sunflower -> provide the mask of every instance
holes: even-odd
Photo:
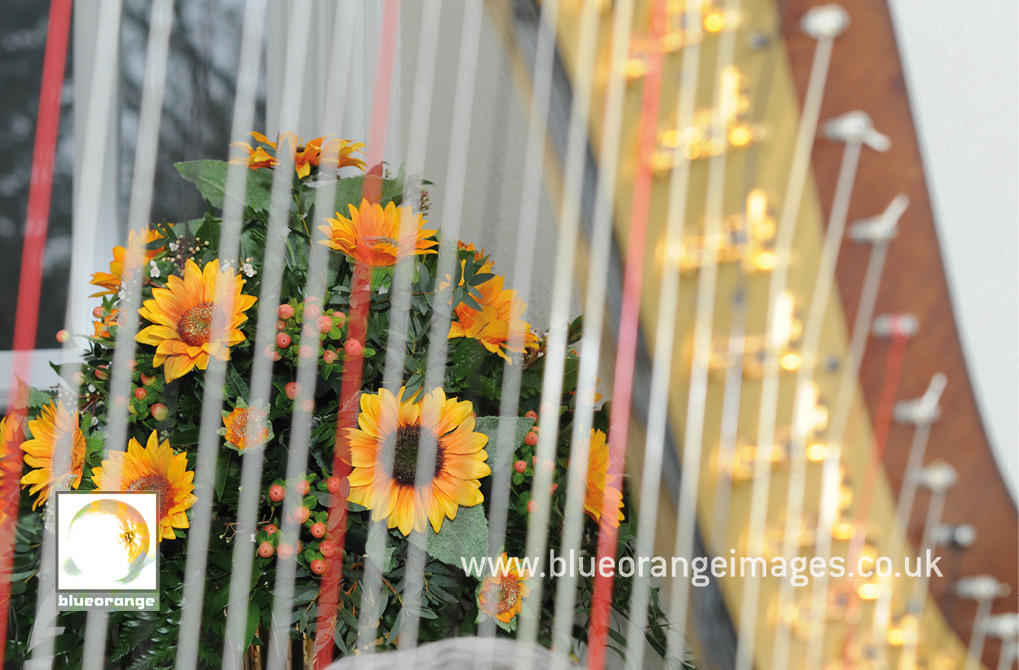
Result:
[[[363,198],[359,209],[348,203],[350,218],[344,217],[337,211],[335,219],[325,219],[328,225],[317,226],[328,238],[318,242],[371,267],[392,267],[399,260],[410,256],[436,253],[437,241],[429,239],[437,230],[422,229],[425,221],[422,214],[413,212],[411,208],[405,206],[397,207],[392,201],[384,208]],[[405,216],[411,218],[410,229],[400,239],[401,219]]]
[[[473,253],[473,258],[476,263],[484,261],[479,271],[491,272],[494,268],[494,265],[488,257],[483,248],[479,249],[476,248],[473,243],[467,243],[458,240],[458,250]]]
[[[537,346],[537,338],[530,330],[529,324],[521,318],[526,308],[526,304],[516,296],[516,290],[504,290],[504,277],[498,275],[474,287],[482,296],[477,301],[482,310],[478,310],[462,302],[454,308],[456,318],[450,325],[449,338],[463,337],[477,339],[485,348],[506,360],[511,360],[506,352],[521,353]],[[510,340],[515,337],[522,337],[522,346],[511,345]]]
[[[167,441],[159,442],[157,433],[153,430],[144,449],[134,437],[130,439],[126,453],[121,451],[112,451],[109,458],[93,471],[92,479],[98,491],[154,491],[159,493],[159,508],[158,513],[159,539],[175,539],[175,528],[184,529],[190,527],[185,511],[197,502],[193,486],[194,473],[187,470],[187,459],[185,453],[175,454]]]
[[[149,248],[151,243],[163,238],[157,230],[149,229],[143,241],[138,233],[133,230],[129,232],[128,247],[118,246],[113,247],[113,259],[110,263],[110,273],[100,272],[93,273],[90,284],[103,288],[104,290],[91,295],[93,297],[116,294],[120,291],[122,280],[124,278],[125,264],[129,248],[144,255],[144,260],[138,267],[143,267],[163,251],[164,247],[153,249]]]
[[[67,410],[61,400],[57,400],[55,405],[53,400],[42,408],[37,418],[27,422],[32,438],[22,443],[21,448],[25,452],[24,461],[29,467],[35,468],[21,478],[22,487],[31,486],[29,493],[33,495],[41,491],[33,504],[33,508],[46,501],[55,484],[77,489],[81,482],[86,449],[85,439],[79,427],[78,415]],[[58,449],[69,451],[69,469],[54,473],[54,455]]]
[[[338,138],[329,138],[321,146],[318,158],[321,162],[336,169],[348,166],[354,166],[364,172],[367,164],[354,154],[364,154],[365,145]]]
[[[225,437],[227,444],[239,451],[255,448],[263,445],[269,441],[272,437],[271,425],[267,422],[267,412],[263,409],[256,407],[248,407],[243,400],[239,400],[232,412],[223,412],[224,422],[224,428],[220,429],[219,434]]]
[[[529,588],[526,583],[531,574],[521,568],[518,561],[507,559],[507,553],[503,552],[494,563],[496,574],[486,576],[479,586],[478,597],[479,612],[487,617],[494,618],[502,624],[508,624],[522,611],[523,601],[529,594]]]
[[[21,452],[19,448],[24,439],[24,435],[21,426],[21,422],[16,414],[12,414],[0,420],[0,475],[5,478],[9,476],[13,478],[20,475],[21,467],[20,457]],[[0,499],[0,527],[4,523],[9,509],[17,506],[16,494],[17,490],[16,485],[11,491],[12,499]],[[0,494],[5,491],[6,487],[0,485]]]
[[[138,313],[154,324],[143,329],[135,336],[138,342],[156,347],[153,366],[164,365],[165,380],[169,382],[188,373],[196,366],[202,370],[206,369],[211,356],[226,362],[229,357],[229,348],[244,341],[245,337],[238,327],[248,319],[244,312],[255,303],[256,297],[242,294],[243,280],[231,270],[220,270],[218,259],[207,263],[202,271],[190,258],[186,264],[183,278],[173,275],[168,278],[166,288],[153,288],[153,298],[144,302]]]
[[[475,264],[481,263],[475,269],[475,274],[486,274],[494,272],[494,264],[486,254],[483,248],[479,250],[474,247],[473,243],[465,243],[462,241],[457,241],[458,251],[468,252],[473,254],[473,260]],[[446,274],[445,279],[440,282],[438,289],[440,293],[448,289],[452,282],[451,276]],[[460,260],[461,276],[459,286],[464,286],[464,275],[466,271],[466,260]]]
[[[377,394],[363,394],[360,400],[359,428],[349,429],[352,471],[349,477],[351,501],[372,510],[372,520],[386,519],[389,528],[397,527],[406,536],[412,531],[425,532],[429,521],[436,533],[440,531],[444,518],[455,519],[459,506],[470,507],[483,502],[479,479],[490,474],[485,447],[488,437],[474,431],[475,421],[472,403],[446,397],[442,389],[436,389],[419,400],[404,400],[405,387],[396,395],[382,388]],[[418,452],[421,439],[436,441],[434,464],[430,472],[422,472],[423,486],[416,486]],[[386,468],[390,462],[392,466],[391,475]]]
[[[110,328],[119,325],[117,320],[119,313],[119,309],[113,308],[110,312],[106,313],[103,318],[93,321],[94,333],[94,338],[99,339],[111,339],[111,333]]]
[[[592,430],[590,440],[588,468],[584,505],[585,511],[591,518],[600,523],[604,522],[616,527],[624,520],[621,482],[617,482],[618,476],[609,474],[609,451],[605,433],[600,430]],[[617,512],[610,517],[602,520],[602,512],[606,498]]]
[[[312,167],[318,167],[326,154],[325,162],[336,169],[348,166],[354,166],[364,171],[365,162],[353,154],[363,152],[364,145],[346,140],[324,136],[305,142],[292,132],[281,133],[275,143],[260,133],[253,131],[249,133],[260,145],[254,147],[244,141],[231,144],[247,151],[249,155],[233,158],[230,162],[236,164],[247,164],[251,169],[272,168],[278,164],[278,153],[281,147],[290,152],[299,179],[309,175]],[[273,153],[267,152],[266,147],[271,148]]]

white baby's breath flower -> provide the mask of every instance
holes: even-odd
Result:
[[[242,269],[243,273],[248,277],[253,277],[256,273],[255,269],[251,263],[247,262],[243,264]]]
[[[154,260],[150,262],[150,268],[149,273],[150,277],[155,278],[160,278],[160,271]]]

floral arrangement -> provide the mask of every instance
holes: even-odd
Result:
[[[181,175],[198,186],[211,210],[199,220],[152,224],[145,235],[131,235],[127,247],[144,250],[144,263],[130,269],[127,249],[116,246],[108,271],[93,274],[98,302],[81,373],[61,387],[25,393],[23,420],[13,413],[0,424],[3,462],[21,476],[10,595],[7,660],[16,664],[28,657],[43,540],[54,490],[159,490],[160,612],[111,612],[107,653],[112,664],[134,668],[171,666],[177,646],[189,520],[197,500],[194,481],[206,370],[212,360],[226,361],[199,659],[207,667],[221,666],[234,546],[249,545],[254,565],[246,644],[249,664],[267,645],[276,569],[285,561],[296,562],[296,583],[290,636],[305,655],[315,632],[320,581],[335,565],[342,581],[332,634],[336,656],[356,652],[363,581],[371,566],[382,574],[374,646],[392,648],[400,629],[409,548],[426,548],[419,635],[425,641],[472,634],[489,618],[508,636],[528,607],[539,617],[539,641],[550,646],[555,583],[547,579],[539,602],[530,591],[526,571],[508,566],[487,576],[466,575],[460,559],[487,556],[489,503],[494,472],[505,467],[510,485],[503,558],[523,556],[536,468],[553,471],[548,548],[559,547],[568,467],[586,468],[585,524],[581,550],[593,556],[600,523],[619,527],[620,553],[633,553],[624,483],[607,478],[606,406],[595,411],[589,464],[570,463],[569,441],[576,404],[578,361],[572,350],[567,356],[555,460],[541,463],[536,456],[545,338],[524,320],[525,306],[484,252],[465,242],[440,245],[441,231],[428,221],[427,194],[411,204],[406,174],[364,174],[363,145],[327,137],[304,142],[288,132],[275,141],[254,132],[240,161],[249,167],[238,256],[221,260],[219,246],[228,162],[199,161],[177,164]],[[263,278],[273,172],[294,167],[275,339],[266,349],[255,351],[257,302]],[[393,299],[393,269],[404,258],[413,261],[403,379],[399,389],[382,388]],[[110,398],[111,365],[132,271],[141,272],[137,335],[130,396]],[[425,387],[431,316],[441,300],[452,308],[442,387]],[[496,439],[502,379],[508,365],[522,374],[515,444],[501,450]],[[263,461],[255,532],[243,534],[236,529],[243,459]],[[58,667],[80,667],[85,613],[64,612],[55,646]],[[286,477],[291,418],[298,403],[310,417],[308,463],[301,477]],[[360,372],[355,425],[338,432],[346,364],[356,359]],[[108,452],[104,441],[111,406],[127,407],[128,450]],[[268,402],[253,405],[248,382],[259,356],[272,360],[272,388]],[[355,335],[352,299],[358,266],[371,272],[362,336]],[[617,577],[611,644],[622,648],[630,582]],[[329,248],[321,299],[306,295],[313,244]],[[574,651],[581,646],[593,588],[591,576],[579,578]],[[654,590],[646,627],[649,645],[664,654],[664,618]],[[384,522],[389,549],[380,560],[367,546],[372,522]],[[302,393],[297,380],[298,364],[310,358],[318,360],[314,391]],[[330,505],[345,497],[347,510],[340,544],[330,517]],[[316,212],[318,189],[335,175],[335,205]],[[283,503],[291,489],[300,497],[287,536],[284,532]],[[430,439],[435,455],[432,472],[418,468],[419,448]],[[440,253],[456,254],[453,276],[436,277]],[[68,468],[57,468],[54,453],[71,445]],[[375,201],[362,197],[371,178],[381,182]],[[346,472],[334,472],[339,443],[345,447]],[[581,337],[580,319],[570,325],[570,344]],[[606,496],[617,513],[601,517]]]

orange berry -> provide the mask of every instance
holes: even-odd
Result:
[[[347,340],[344,346],[345,354],[349,357],[357,357],[361,355],[363,351],[362,343],[352,338]]]

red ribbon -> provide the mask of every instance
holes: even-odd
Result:
[[[348,429],[356,427],[359,410],[359,394],[362,386],[363,356],[349,357],[345,358],[341,385],[339,414],[337,419],[333,466],[333,476],[340,477],[343,483],[339,495],[332,495],[327,522],[327,537],[336,543],[335,558],[329,562],[320,587],[318,616],[316,621],[314,669],[320,670],[333,662],[333,635],[337,621],[347,525],[347,500],[349,495],[350,453]],[[376,70],[372,122],[369,131],[368,164],[373,166],[365,176],[362,197],[372,203],[380,203],[383,183],[383,159],[388,123],[401,0],[386,0],[383,12],[383,24]],[[371,293],[371,268],[358,262],[354,269],[354,276],[348,312],[348,337],[364,345],[366,339]]]
[[[19,397],[19,380],[28,379],[37,331],[42,278],[61,105],[61,100],[71,19],[72,0],[52,0],[49,15],[35,140],[19,284],[13,345],[14,358],[8,403],[11,413],[9,420],[23,421],[26,414],[26,399]],[[20,429],[0,461],[0,503],[10,520],[0,525],[0,667],[4,663],[10,597],[14,535],[18,514],[17,500],[21,468],[20,447],[23,436]]]
[[[663,55],[660,37],[666,27],[665,2],[656,0],[652,14],[649,39],[648,71],[645,77],[640,121],[639,158],[636,171],[630,221],[628,247],[622,293],[622,301],[613,386],[613,403],[609,428],[609,459],[607,481],[622,481],[624,467],[639,326],[641,288],[646,259],[645,252],[652,177],[651,159],[657,144],[659,101],[661,88]],[[602,670],[605,662],[605,653],[612,602],[614,575],[600,570],[595,574],[588,642],[589,649],[587,666],[589,670]],[[618,528],[606,521],[618,513],[610,496],[604,496],[600,519],[596,565],[601,565],[605,557],[616,558]],[[644,613],[630,613],[636,617],[643,617]]]

